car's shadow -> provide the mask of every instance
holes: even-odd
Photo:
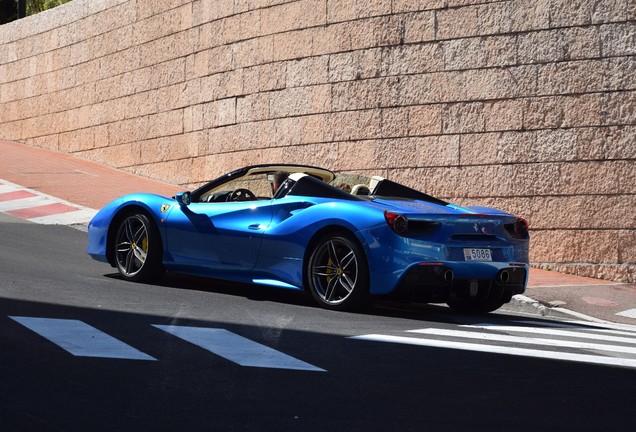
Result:
[[[304,292],[259,285],[190,275],[177,273],[166,273],[164,276],[152,283],[152,285],[163,287],[213,293],[242,297],[246,298],[253,301],[267,301],[284,303],[290,305],[313,306],[313,302]],[[119,273],[111,273],[104,276],[112,279],[123,280]]]
[[[538,325],[546,323],[547,318],[525,314],[521,315],[503,310],[498,310],[493,313],[473,314],[464,313],[453,310],[443,304],[414,303],[393,301],[382,298],[376,298],[367,306],[359,310],[344,312],[345,313],[368,315],[389,318],[405,319],[423,322],[429,322],[453,324],[472,324],[488,322],[502,322],[519,321],[521,317],[527,325],[534,323]],[[280,303],[286,305],[321,309],[306,292],[253,284],[175,273],[166,273],[163,277],[154,282],[154,286],[212,293],[240,297],[257,302],[267,302]],[[104,277],[124,281],[118,273],[109,273]]]

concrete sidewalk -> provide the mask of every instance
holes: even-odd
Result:
[[[58,152],[0,140],[0,179],[40,193],[60,199],[63,203],[48,208],[68,211],[73,204],[90,209],[98,209],[117,197],[134,192],[148,192],[171,196],[182,189],[176,186],[138,176]],[[563,274],[532,268],[526,297],[538,301],[534,307],[542,314],[574,312],[572,318],[577,319],[577,314],[583,314],[595,319],[628,324],[636,324],[636,285],[618,283]],[[0,189],[0,197],[11,198],[8,194]]]

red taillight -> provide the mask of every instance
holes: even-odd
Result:
[[[403,216],[399,214],[387,211],[385,211],[385,218],[388,224],[392,230],[398,234],[404,234],[408,229],[408,220]]]
[[[528,223],[525,219],[521,218],[517,218],[517,220],[513,223],[505,224],[504,226],[508,233],[514,238],[527,239],[529,235],[528,228],[529,228]]]
[[[514,231],[517,236],[521,238],[525,238],[528,237],[528,230],[529,226],[527,221],[522,218],[518,218],[514,225]]]

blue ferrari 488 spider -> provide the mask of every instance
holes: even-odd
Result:
[[[95,259],[109,263],[128,281],[150,281],[169,271],[278,287],[309,292],[321,307],[340,310],[358,307],[373,297],[387,297],[407,301],[445,303],[463,312],[490,312],[510,301],[513,295],[524,292],[528,276],[529,236],[526,220],[501,211],[483,207],[459,207],[382,177],[365,178],[354,174],[339,174],[317,167],[280,164],[250,166],[233,171],[191,192],[181,192],[172,198],[142,193],[125,196],[106,205],[89,223],[87,252]]]

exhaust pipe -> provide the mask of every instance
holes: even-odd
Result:
[[[447,282],[451,282],[454,278],[454,274],[452,270],[447,270],[444,274],[443,276],[445,281]]]
[[[499,278],[500,282],[505,283],[507,283],[510,279],[510,275],[508,271],[506,270],[504,270],[500,273]]]

